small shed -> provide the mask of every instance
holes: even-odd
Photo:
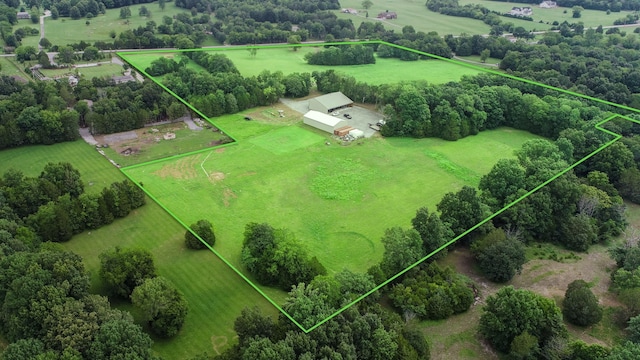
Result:
[[[333,134],[335,129],[337,129],[346,125],[346,121],[340,118],[336,117],[314,110],[311,110],[304,114],[303,121],[304,123],[315,128],[322,130],[331,134]]]
[[[354,129],[349,131],[349,135],[356,139],[365,137],[364,136],[364,132],[362,130],[356,129]]]
[[[336,110],[347,107],[353,106],[353,101],[346,96],[340,92],[333,92],[309,100],[309,110],[313,110],[324,113],[330,113]]]

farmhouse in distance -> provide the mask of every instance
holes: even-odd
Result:
[[[388,19],[386,20],[393,19],[397,19],[397,13],[395,12],[390,12],[387,10],[384,12],[382,12],[377,15],[377,18],[380,19]]]
[[[517,16],[530,16],[534,13],[531,7],[513,7],[509,12],[510,15]]]

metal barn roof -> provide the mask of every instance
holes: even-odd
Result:
[[[314,98],[313,99],[329,110],[338,108],[343,107],[349,105],[354,102],[346,96],[340,92],[333,92]]]
[[[309,110],[304,116],[305,117],[327,125],[333,127],[334,127],[344,122],[342,119],[317,111],[313,110]]]

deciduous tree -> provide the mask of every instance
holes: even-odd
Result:
[[[193,249],[203,249],[207,248],[207,245],[211,247],[215,244],[216,238],[214,233],[212,224],[208,220],[202,219],[195,223],[190,226],[191,230],[192,231],[187,230],[185,233],[185,244],[188,248]],[[202,240],[198,239],[191,231],[196,233]]]
[[[418,232],[413,229],[404,230],[399,227],[396,227],[387,229],[381,241],[384,247],[384,252],[380,267],[387,277],[391,277],[414,263],[424,256],[422,241]]]
[[[154,333],[163,337],[170,337],[175,335],[182,327],[188,311],[187,302],[183,295],[170,281],[163,277],[147,278],[143,283],[135,288],[131,296],[132,303],[140,309],[144,315],[145,320],[149,322]]]
[[[565,337],[567,333],[563,323],[560,310],[553,301],[527,290],[517,290],[509,286],[500,290],[494,295],[488,297],[479,324],[480,332],[495,349],[505,353],[509,352],[512,343],[516,337],[527,331],[531,335],[537,338],[538,343],[542,349],[546,343],[556,336]]]
[[[589,288],[588,284],[582,280],[575,280],[568,286],[563,303],[563,315],[570,323],[581,326],[587,326],[592,325],[598,322],[602,319],[602,309],[598,304],[598,300]]]
[[[149,251],[141,249],[129,249],[117,247],[113,250],[100,254],[101,267],[100,265],[100,277],[105,283],[112,294],[119,296],[123,298],[128,298],[136,287],[141,284],[148,278],[152,278],[156,276],[156,272],[151,253]]]

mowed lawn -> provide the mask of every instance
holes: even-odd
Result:
[[[217,119],[220,126],[241,139],[237,145],[168,161],[124,170],[135,180],[144,183],[145,188],[184,222],[191,223],[204,218],[213,222],[217,236],[215,249],[234,265],[239,267],[244,224],[251,222],[268,222],[271,226],[289,228],[325,266],[331,274],[346,268],[360,273],[381,260],[383,249],[380,239],[385,229],[395,226],[408,227],[418,207],[427,206],[432,210],[446,192],[459,190],[464,185],[476,186],[482,174],[486,173],[499,158],[512,156],[513,151],[534,135],[511,129],[490,131],[455,142],[434,139],[372,138],[357,145],[345,146],[335,143],[329,135],[302,125],[275,126],[244,122],[238,115]],[[245,123],[250,129],[251,136],[243,136]],[[269,295],[278,291],[268,290]]]
[[[0,73],[1,75],[12,76],[18,76],[26,80],[30,79],[30,75],[26,74],[20,64],[16,62],[14,57],[0,57],[0,68],[1,66]]]
[[[145,4],[130,5],[131,12],[132,16],[127,19],[120,19],[120,9],[107,9],[105,14],[101,14],[89,19],[83,18],[76,20],[69,18],[60,18],[54,21],[51,17],[45,18],[45,36],[52,44],[59,45],[63,45],[80,42],[82,40],[91,43],[98,41],[113,42],[109,32],[114,31],[118,34],[127,30],[132,30],[142,26],[146,26],[147,21],[154,21],[158,24],[162,23],[163,16],[167,16],[172,17],[178,13],[189,12],[185,9],[176,7],[173,2],[168,2],[164,10],[161,10],[157,2]],[[142,5],[145,5],[152,14],[151,18],[138,15],[139,10]],[[91,24],[86,25],[87,19]]]
[[[612,25],[616,19],[623,18],[634,12],[632,11],[611,12],[608,16],[606,11],[592,10],[585,10],[581,12],[581,18],[572,18],[572,9],[560,7],[549,9],[540,8],[535,4],[529,4],[513,2],[503,2],[487,0],[459,0],[459,5],[474,4],[480,4],[488,9],[504,13],[509,11],[514,7],[531,7],[533,11],[532,17],[534,21],[529,23],[536,27],[539,31],[548,28],[547,23],[552,24],[555,20],[559,23],[566,21],[570,23],[582,22],[585,27],[592,27]],[[502,18],[507,22],[512,21],[511,18]],[[545,24],[539,24],[540,20]]]
[[[343,0],[339,2],[342,8],[353,8],[360,12],[356,15],[345,14],[336,9],[336,15],[340,18],[351,19],[357,29],[363,21],[374,22],[382,22],[386,29],[400,32],[405,25],[413,26],[416,31],[430,32],[434,31],[443,36],[447,34],[460,35],[489,34],[490,26],[479,20],[469,18],[449,16],[428,10],[424,1],[406,0],[384,0],[374,1],[372,6],[368,11],[370,16],[366,18],[366,12],[362,7],[360,0]],[[503,21],[513,23],[517,26],[522,26],[529,30],[535,28],[539,30],[547,29],[549,25],[537,24],[523,20],[503,17]],[[376,19],[377,14],[387,11],[397,12],[397,19],[389,20]],[[485,1],[476,0],[477,4]],[[465,5],[462,0],[459,5]]]
[[[72,240],[65,244],[66,248],[81,255],[87,268],[92,274],[92,292],[105,293],[98,276],[99,268],[99,254],[116,246],[142,248],[151,251],[159,274],[171,280],[185,296],[189,305],[189,312],[183,327],[178,335],[170,339],[154,339],[154,350],[165,359],[186,359],[207,351],[211,355],[216,354],[235,342],[235,334],[233,324],[243,308],[257,306],[265,313],[275,315],[277,310],[243,280],[235,272],[207,250],[197,251],[187,249],[183,246],[185,229],[165,212],[158,204],[148,199],[147,204],[136,210],[126,218],[118,220],[109,226],[75,236]]]
[[[104,290],[98,276],[99,268],[99,254],[116,246],[145,248],[152,252],[159,274],[168,278],[184,293],[189,303],[189,313],[183,329],[177,336],[169,340],[155,339],[154,350],[165,359],[185,359],[204,352],[216,355],[216,348],[221,351],[234,342],[233,322],[244,307],[258,306],[266,313],[275,315],[276,309],[219,259],[208,251],[189,251],[183,247],[184,228],[154,202],[147,198],[147,204],[131,213],[127,218],[117,220],[111,225],[74,236],[64,247],[82,256],[85,266],[91,274],[92,292],[104,294]],[[80,141],[46,146],[32,146],[0,151],[0,172],[3,173],[10,168],[19,169],[27,176],[38,176],[45,163],[67,161],[80,171],[87,192],[99,192],[103,187],[126,178],[123,174],[96,151],[94,147]],[[117,306],[130,310],[130,305],[121,303]]]
[[[29,19],[24,19],[20,20],[19,19],[17,24],[13,26],[14,33],[18,29],[25,27],[38,30],[38,35],[33,35],[27,36],[22,39],[21,44],[25,46],[33,46],[37,49],[40,38],[39,34],[40,28],[39,23],[34,23]]]
[[[338,66],[308,65],[304,59],[304,55],[309,52],[319,51],[318,47],[301,47],[298,51],[294,51],[290,48],[260,48],[254,57],[245,49],[235,49],[214,50],[210,53],[221,53],[227,56],[235,65],[243,76],[247,77],[259,75],[263,70],[276,71],[281,71],[285,74],[331,70],[355,77],[357,80],[374,85],[397,83],[403,81],[424,80],[436,84],[460,80],[462,76],[476,74],[481,71],[452,62],[437,60],[404,61],[393,58],[376,58],[376,64]],[[124,54],[135,66],[143,70],[150,65],[152,61],[162,56],[167,56],[167,53],[149,53],[145,54]]]
[[[85,186],[85,192],[99,192],[105,187],[116,181],[121,181],[126,178],[122,173],[97,152],[94,147],[81,140],[73,142],[68,142],[52,145],[42,145],[23,147],[0,151],[0,175],[12,168],[20,170],[27,176],[32,177],[39,176],[46,163],[70,162],[80,172]]]

